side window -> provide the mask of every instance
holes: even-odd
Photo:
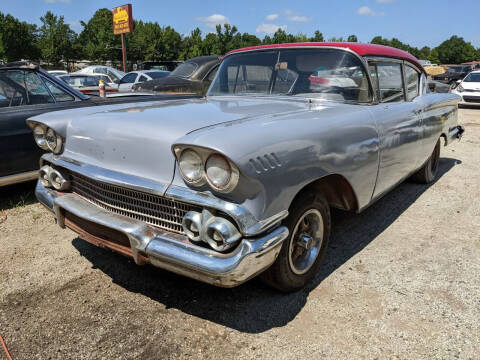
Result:
[[[121,83],[134,83],[137,76],[137,74],[135,73],[131,73],[126,75],[122,78]]]
[[[420,74],[414,69],[411,67],[407,65],[405,65],[405,71],[407,94],[407,101],[411,101],[412,100],[419,95]]]
[[[10,70],[8,71],[0,71],[0,108],[6,107],[26,105],[27,101],[24,79],[24,72],[17,70]]]
[[[54,96],[56,102],[74,101],[75,99],[74,97],[67,93],[56,85],[50,81],[46,79],[44,79],[45,82],[52,95]]]
[[[139,78],[138,82],[144,82],[148,80],[147,77],[146,77],[143,75],[142,74]]]
[[[50,94],[46,86],[43,82],[38,76],[38,75],[32,72],[27,71],[25,74],[25,83],[28,93],[29,105],[38,104],[54,103],[54,100]]]
[[[210,73],[206,76],[205,80],[209,82],[213,81],[214,78],[217,72],[218,68],[218,66],[216,67],[210,71]]]
[[[378,90],[379,98],[381,102],[397,102],[404,101],[404,93],[402,73],[401,64],[397,63],[380,62],[376,63],[377,73],[377,78]]]

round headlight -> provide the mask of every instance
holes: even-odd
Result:
[[[50,127],[47,131],[46,135],[45,137],[48,148],[53,152],[57,147],[57,137],[54,131]]]
[[[44,127],[43,127],[39,125],[35,126],[33,130],[34,138],[37,144],[40,148],[44,150],[48,150],[48,147],[45,136],[45,131]]]
[[[201,182],[204,174],[203,169],[203,164],[202,159],[198,153],[192,150],[188,149],[182,152],[179,159],[179,167],[183,177],[187,182],[194,184]]]
[[[222,190],[226,189],[229,184],[232,177],[232,170],[230,165],[228,161],[222,156],[218,154],[212,154],[208,159],[205,167],[208,181],[212,187],[218,190]]]

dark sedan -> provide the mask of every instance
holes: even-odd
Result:
[[[31,130],[26,123],[26,119],[47,112],[83,107],[121,103],[158,100],[171,99],[181,97],[170,95],[143,95],[131,93],[111,98],[89,97],[75,90],[62,81],[44,71],[38,65],[26,62],[16,62],[0,66],[0,152],[2,156],[0,163],[0,186],[31,180],[36,178],[39,165],[39,159],[43,152],[34,142]]]
[[[433,80],[442,82],[447,83],[452,87],[456,87],[456,81],[464,78],[468,73],[472,71],[472,65],[457,65],[455,66],[450,66],[445,73],[433,76]]]
[[[181,64],[168,76],[164,78],[147,81],[143,83],[133,85],[132,91],[152,91],[158,93],[194,94],[204,94],[208,88],[215,75],[221,60],[220,56],[202,56],[187,60]]]

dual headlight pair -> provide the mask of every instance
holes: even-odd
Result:
[[[176,147],[174,151],[177,157],[182,178],[191,186],[200,187],[206,183],[215,191],[223,193],[229,193],[237,186],[239,178],[239,169],[228,159],[220,154],[204,148],[182,148]]]
[[[63,138],[59,135],[52,129],[42,125],[35,125],[33,128],[34,139],[39,147],[44,150],[49,150],[56,154],[60,153],[62,151],[63,143]]]

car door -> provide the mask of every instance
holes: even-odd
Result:
[[[413,88],[405,86],[405,77],[403,61],[386,60],[369,61],[370,72],[375,84],[379,104],[371,107],[376,119],[380,138],[379,155],[379,168],[373,198],[379,197],[395,185],[410,175],[419,165],[423,134],[422,123],[422,112],[423,106],[421,102],[415,100]],[[418,95],[418,82],[416,91]]]
[[[31,171],[38,169],[40,156],[43,152],[38,148],[33,138],[31,129],[26,125],[26,119],[45,112],[73,107],[77,103],[81,106],[81,101],[75,102],[76,98],[51,82],[32,71],[14,70],[0,71],[0,151],[2,158],[0,165],[0,177]]]
[[[138,73],[128,73],[130,74],[126,74],[120,81],[119,88],[119,92],[125,92],[130,91],[137,78]]]

